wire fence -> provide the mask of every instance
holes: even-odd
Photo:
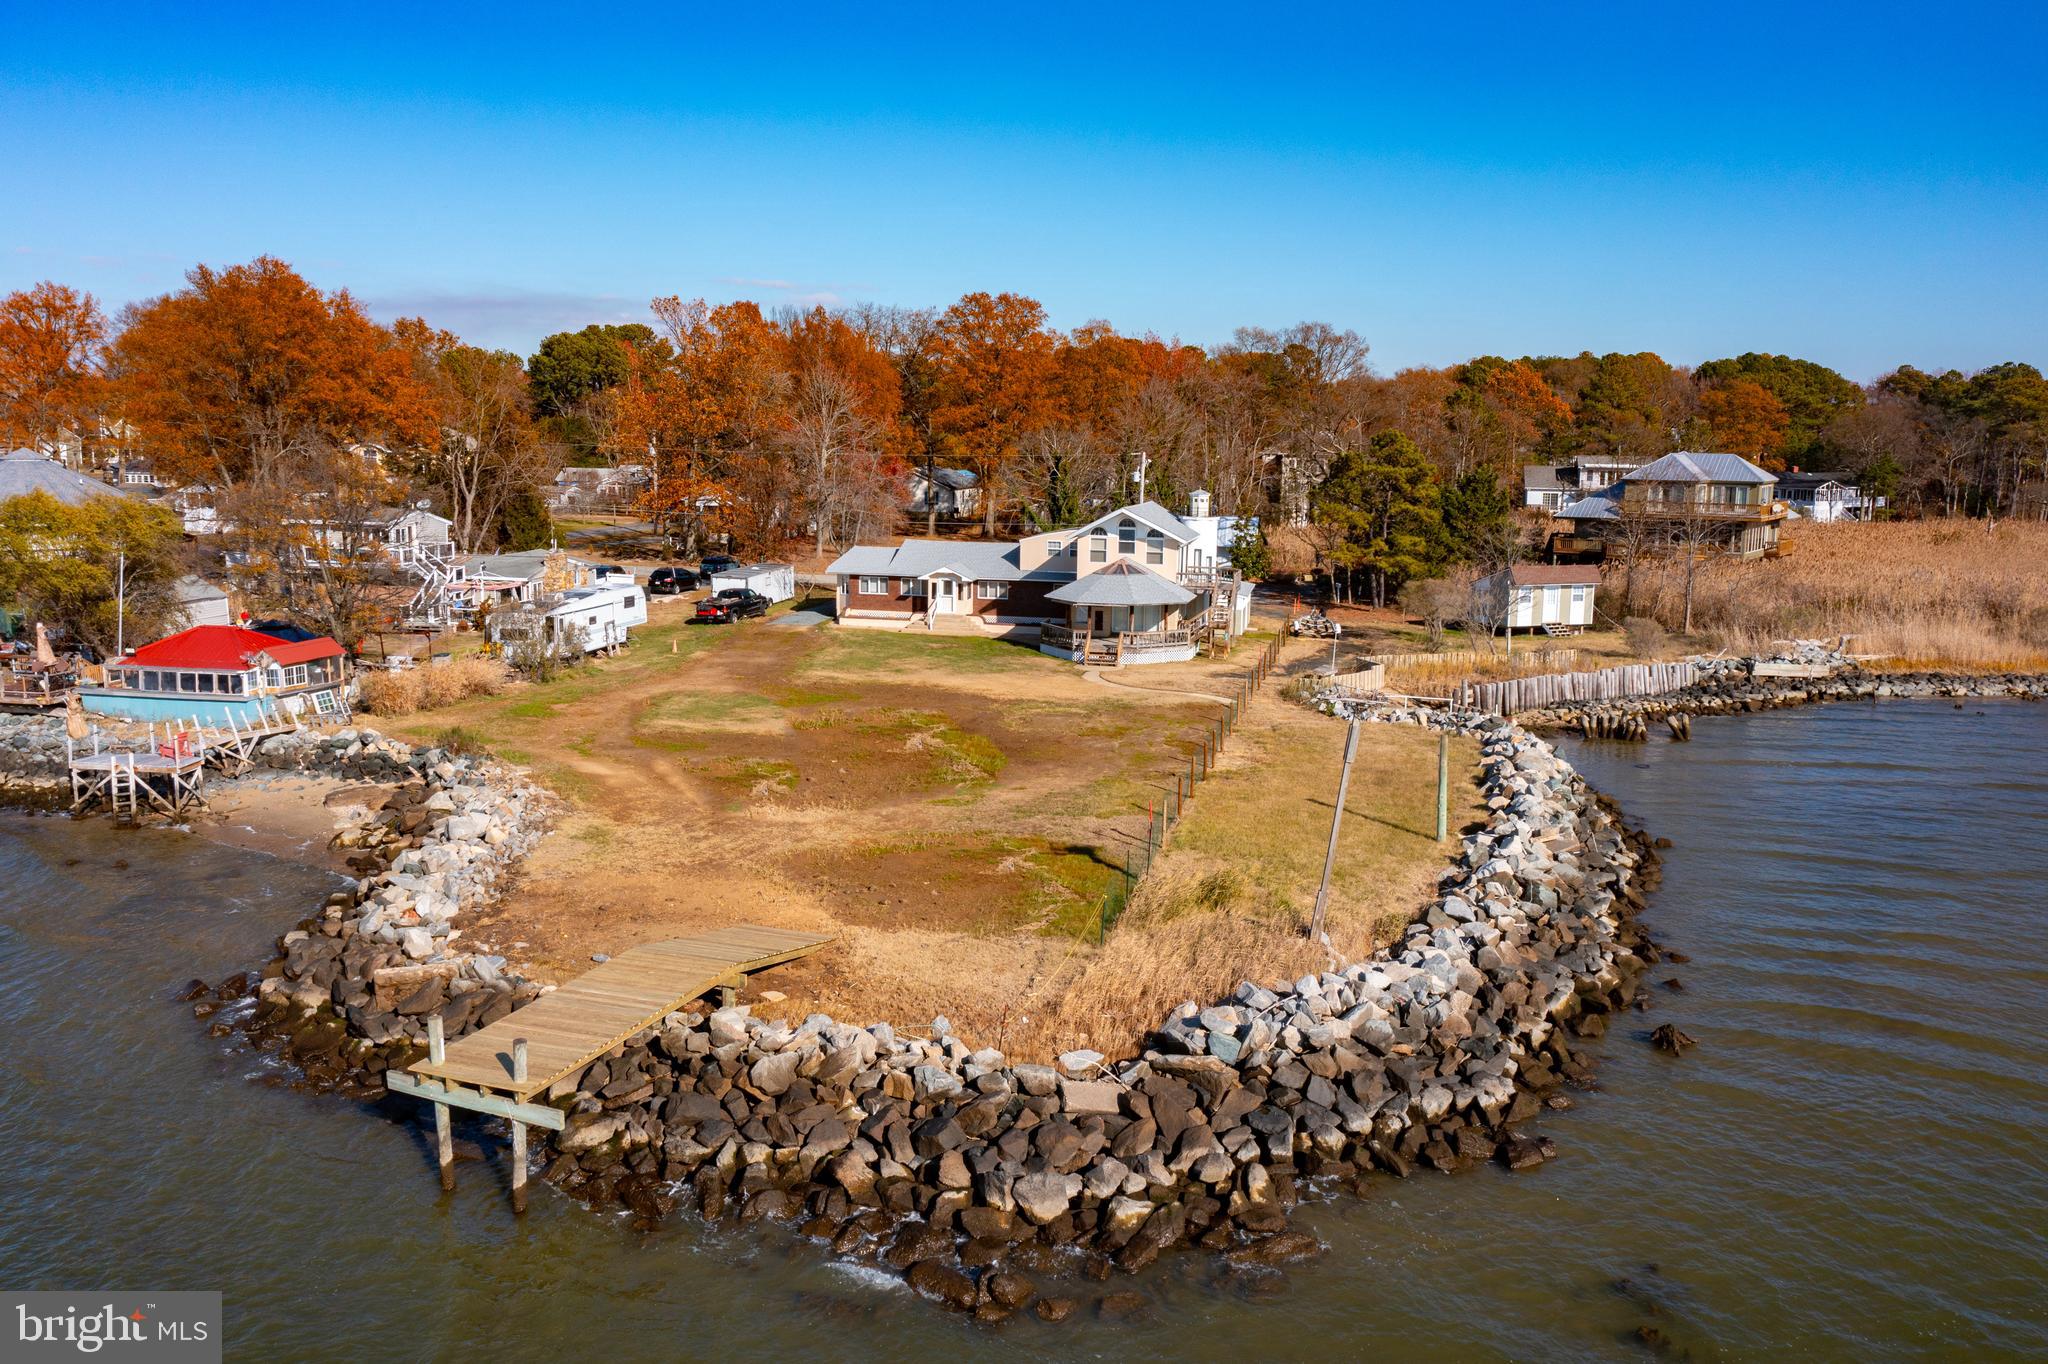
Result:
[[[1246,707],[1278,666],[1282,641],[1278,636],[1268,642],[1232,690],[1220,715],[1208,722],[1196,736],[1183,768],[1171,773],[1173,786],[1148,806],[1144,842],[1129,845],[1100,904],[1098,944],[1105,942],[1108,934],[1127,907],[1138,886],[1162,850],[1168,834],[1180,820],[1197,786],[1211,775],[1217,761],[1241,721]]]

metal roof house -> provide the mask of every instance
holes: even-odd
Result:
[[[1845,520],[1867,520],[1887,503],[1884,497],[1866,497],[1847,474],[1803,471],[1796,469],[1778,476],[1777,493],[1788,505],[1793,516],[1824,523]]]
[[[910,471],[908,511],[917,515],[932,513],[948,517],[965,517],[974,515],[979,508],[981,492],[977,475],[971,470],[916,466]]]
[[[1705,536],[1731,556],[1749,558],[1780,553],[1780,526],[1790,512],[1786,503],[1775,498],[1777,476],[1733,453],[1680,451],[1668,454],[1625,475],[1619,482],[1557,510],[1556,517],[1571,524],[1568,531],[1552,539],[1552,552],[1562,555],[1601,554],[1616,537],[1646,529],[1652,540],[1673,543]]]
[[[827,568],[837,581],[837,616],[841,625],[1019,636],[1036,640],[1041,651],[1076,661],[1117,664],[1181,661],[1192,657],[1205,643],[1225,642],[1248,628],[1250,587],[1226,561],[1227,537],[1235,532],[1237,520],[1208,515],[1206,494],[1197,494],[1186,518],[1151,500],[1121,507],[1076,528],[1051,531],[1008,542],[965,542],[913,539],[894,546],[855,546]]]
[[[118,486],[79,473],[38,451],[23,447],[0,453],[0,502],[40,491],[69,506],[82,506],[96,498],[114,496],[142,496],[144,490],[131,486]]]

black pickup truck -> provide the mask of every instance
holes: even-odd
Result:
[[[730,623],[746,617],[757,617],[765,614],[770,604],[766,596],[750,589],[723,589],[699,603],[695,611],[694,620],[699,623]]]

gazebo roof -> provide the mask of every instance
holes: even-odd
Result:
[[[1195,594],[1163,576],[1127,559],[1119,559],[1096,571],[1047,593],[1047,600],[1081,606],[1179,606],[1194,600]]]

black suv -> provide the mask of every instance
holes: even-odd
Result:
[[[702,581],[697,573],[685,567],[676,566],[656,568],[648,577],[647,587],[650,594],[665,595],[679,594],[697,588]]]
[[[743,566],[741,561],[729,555],[712,555],[703,559],[699,571],[701,577],[707,581],[713,574],[726,572]]]
[[[770,604],[766,596],[750,589],[723,589],[698,604],[693,619],[699,623],[730,623],[746,617],[764,616]]]

